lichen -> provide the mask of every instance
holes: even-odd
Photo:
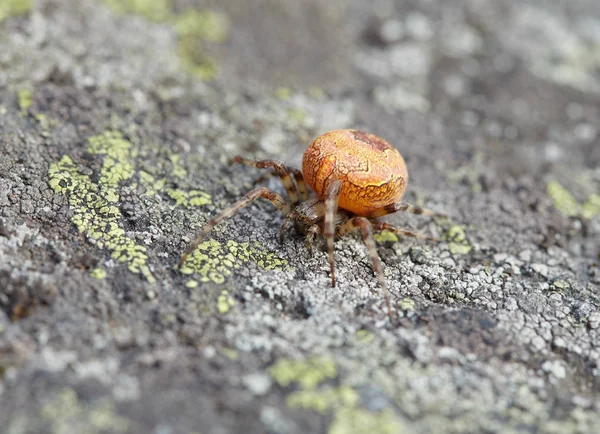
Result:
[[[27,13],[31,10],[32,6],[32,0],[0,0],[0,24],[6,19],[10,17],[15,16],[23,15]]]
[[[359,393],[352,386],[344,384],[335,387],[324,383],[328,380],[333,380],[339,375],[336,363],[328,357],[314,357],[303,361],[299,360],[283,359],[279,361],[269,369],[270,376],[281,386],[285,388],[295,383],[300,389],[290,393],[286,399],[286,404],[291,408],[312,410],[324,415],[333,414],[333,421],[329,427],[328,433],[341,434],[400,433],[400,425],[392,409],[386,409],[380,412],[372,412],[361,407]]]
[[[27,111],[31,106],[33,102],[33,92],[29,89],[22,89],[18,91],[18,102],[20,110],[22,113]]]
[[[459,225],[454,225],[447,230],[443,235],[443,239],[449,241],[449,249],[452,254],[468,254],[472,249],[472,247],[467,240],[465,231],[463,227]]]
[[[379,243],[389,242],[393,243],[394,242],[398,242],[399,239],[397,235],[392,232],[386,230],[376,233],[374,236],[375,241]]]
[[[219,296],[217,302],[217,309],[220,314],[224,314],[228,312],[229,312],[230,308],[234,306],[236,304],[235,303],[234,299],[230,296],[228,291],[227,290],[223,290]]]
[[[228,39],[230,31],[230,24],[227,16],[209,9],[199,10],[190,9],[174,18],[174,25],[175,31],[179,37],[188,37],[192,36],[206,41],[217,42],[224,42]]]
[[[183,69],[188,73],[202,80],[211,80],[215,78],[217,73],[217,68],[216,61],[209,56],[204,49],[202,43],[198,38],[192,37],[187,37],[179,40],[177,51]]]
[[[173,21],[175,31],[178,36],[178,54],[183,68],[191,74],[203,80],[209,80],[214,78],[217,73],[217,64],[215,60],[208,55],[205,46],[205,42],[219,43],[223,43],[229,38],[230,28],[230,24],[227,16],[211,9],[197,10],[190,9],[175,17]]]
[[[273,379],[282,387],[286,387],[293,383],[299,384],[302,389],[312,389],[327,379],[331,379],[336,377],[338,373],[336,364],[332,359],[325,357],[315,357],[305,360],[300,360],[284,359],[280,360],[268,370]]]
[[[128,431],[129,425],[128,420],[120,416],[116,411],[114,404],[109,399],[105,398],[89,403],[84,403],[80,401],[75,391],[71,389],[63,389],[56,395],[52,401],[46,403],[41,410],[41,418],[48,423],[50,431],[55,434],[65,434],[77,432],[83,432],[92,434],[106,432],[120,433]]]
[[[593,194],[588,197],[587,201],[583,204],[581,213],[583,218],[587,219],[591,219],[597,215],[600,215],[600,195],[596,194]]]
[[[547,193],[553,201],[555,208],[567,217],[581,217],[588,220],[600,214],[600,195],[596,194],[591,194],[582,205],[569,190],[556,180],[551,180],[547,186]]]
[[[286,399],[286,404],[291,408],[301,408],[314,410],[322,414],[326,414],[330,411],[342,407],[353,407],[357,405],[359,401],[359,394],[352,388],[345,385],[340,387],[324,387],[317,389],[309,389],[301,390],[291,393]]]
[[[399,308],[403,310],[411,310],[411,311],[415,309],[415,301],[410,298],[406,297],[401,300],[399,304]]]
[[[574,217],[580,213],[581,208],[576,198],[561,184],[557,181],[553,180],[548,183],[547,188],[547,192],[553,201],[555,206],[559,211],[567,216]]]
[[[202,80],[209,80],[214,79],[217,73],[217,62],[206,52],[205,43],[223,43],[229,38],[230,30],[230,22],[227,16],[217,11],[210,9],[189,9],[177,15],[173,10],[172,0],[103,0],[111,9],[120,14],[133,14],[142,16],[151,21],[171,24],[178,38],[177,45],[177,51],[182,69]]]
[[[106,270],[102,268],[96,268],[90,272],[90,275],[95,278],[101,280],[105,278],[107,274]]]
[[[133,14],[142,16],[151,21],[162,22],[171,18],[172,14],[172,0],[103,0],[111,9],[120,14]]]
[[[134,175],[133,159],[136,154],[130,142],[126,140],[117,132],[109,132],[89,138],[88,152],[93,155],[103,156],[103,163],[95,183],[90,176],[82,174],[77,166],[67,154],[59,162],[51,164],[49,170],[49,185],[57,193],[67,196],[72,214],[71,220],[78,230],[99,248],[108,248],[111,252],[111,258],[126,264],[130,272],[142,274],[150,283],[156,281],[147,265],[147,249],[127,236],[122,225],[122,214],[117,204],[120,198],[119,189],[122,183],[129,180]]]
[[[345,407],[341,407],[336,413],[333,421],[328,430],[328,434],[369,434],[373,433],[384,434],[398,434],[402,432],[401,426],[397,418],[392,410],[388,408],[380,412],[371,412],[361,408]]]
[[[187,191],[176,189],[167,189],[166,191],[169,196],[174,199],[177,204],[187,207],[195,207],[205,205],[211,203],[211,197],[209,194],[199,190],[191,190]]]
[[[267,270],[278,269],[284,269],[287,265],[287,261],[276,257],[274,253],[268,251],[263,248],[257,243],[251,246],[250,243],[240,243],[230,240],[224,245],[215,240],[209,240],[202,243],[195,249],[182,266],[180,271],[184,274],[191,274],[196,273],[200,275],[199,281],[203,282],[207,282],[211,281],[218,284],[224,283],[226,277],[231,275],[233,270],[239,268],[244,263],[252,261],[262,268]]]

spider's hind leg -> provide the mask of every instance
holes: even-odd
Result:
[[[217,215],[208,221],[200,233],[193,242],[186,250],[183,254],[178,264],[178,269],[184,263],[190,254],[202,241],[205,236],[217,225],[222,221],[231,217],[243,208],[247,206],[260,197],[270,201],[285,217],[290,213],[290,205],[277,193],[265,187],[260,187],[254,189],[249,192],[241,199],[232,205],[224,209]]]

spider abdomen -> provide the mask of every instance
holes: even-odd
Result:
[[[326,133],[314,139],[304,153],[302,168],[304,179],[320,198],[325,198],[329,183],[336,179],[341,182],[338,206],[357,215],[365,216],[390,204],[400,202],[406,190],[408,179],[406,164],[399,152],[383,139],[375,135],[357,130],[334,130]]]

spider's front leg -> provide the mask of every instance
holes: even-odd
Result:
[[[217,215],[208,221],[200,233],[193,242],[186,250],[183,254],[178,264],[179,269],[190,254],[202,241],[205,236],[209,232],[218,224],[222,221],[231,217],[243,208],[247,206],[257,199],[262,197],[272,203],[285,217],[289,214],[291,209],[289,204],[277,193],[265,187],[260,187],[254,189],[249,192],[241,199],[229,207],[226,208]]]
[[[425,208],[419,208],[403,202],[398,202],[387,205],[377,210],[366,216],[368,219],[372,219],[390,214],[397,212],[407,212],[419,215],[423,215],[427,216],[434,217],[446,218],[447,216]]]
[[[389,317],[391,318],[391,314],[390,297],[385,280],[381,263],[377,250],[375,241],[373,235],[373,231],[372,222],[365,218],[366,217],[356,216],[350,219],[341,225],[338,230],[339,236],[342,236],[352,231],[359,229],[362,231],[362,236],[372,263],[374,271],[377,276],[379,284],[382,289]]]
[[[393,233],[404,236],[422,239],[424,239],[435,242],[439,242],[439,240],[435,238],[425,235],[407,230],[398,228],[388,223],[379,221],[371,221],[372,226],[375,231],[381,231],[386,230]]]
[[[335,285],[334,258],[333,252],[333,248],[335,233],[335,219],[338,208],[338,203],[341,186],[341,182],[338,180],[332,180],[327,189],[325,203],[324,236],[327,242],[328,254],[332,283],[333,288]]]
[[[240,156],[235,156],[233,162],[261,169],[268,168],[272,168],[275,174],[279,176],[291,202],[292,206],[296,206],[300,201],[301,196],[305,201],[308,197],[308,191],[302,174],[299,170],[287,167],[285,164],[279,161],[271,160],[252,160],[244,158]],[[268,174],[259,178],[256,182],[260,182],[273,174]]]

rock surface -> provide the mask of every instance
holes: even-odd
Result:
[[[594,433],[600,422],[600,4],[596,0],[329,1],[91,0],[0,0],[0,425],[6,433],[333,433]],[[336,242],[337,287],[331,289],[326,254],[320,249],[309,257],[301,237],[292,235],[280,246],[277,237],[282,218],[268,203],[257,203],[215,228],[181,271],[175,267],[182,252],[209,218],[251,189],[260,171],[226,164],[233,155],[279,159],[298,167],[305,147],[315,135],[336,128],[359,128],[378,134],[397,146],[407,162],[411,179],[407,201],[446,214],[448,219],[431,219],[405,214],[388,216],[389,222],[440,238],[436,244],[380,234],[378,247],[392,296],[393,316],[388,318],[365,247],[357,235]],[[263,184],[282,192],[276,177]]]

